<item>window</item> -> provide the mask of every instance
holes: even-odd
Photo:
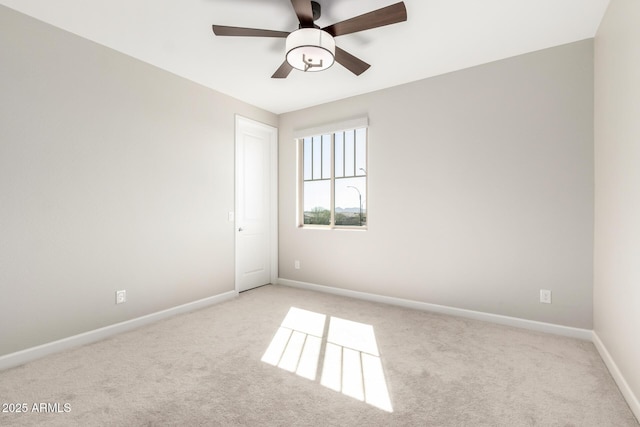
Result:
[[[305,137],[298,140],[300,155],[301,174],[300,211],[300,225],[316,225],[334,227],[366,227],[367,223],[367,127],[357,128]]]

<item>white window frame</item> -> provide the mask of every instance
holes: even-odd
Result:
[[[369,188],[369,128],[368,117],[361,117],[337,123],[328,124],[294,131],[293,135],[295,139],[297,154],[297,212],[296,219],[298,227],[306,229],[341,230],[367,230],[369,223],[369,200],[368,196]],[[335,183],[336,179],[335,172],[335,134],[341,132],[365,128],[366,134],[366,147],[365,156],[366,168],[364,176],[366,180],[366,188],[365,193],[361,195],[366,201],[366,221],[365,225],[335,225]],[[322,224],[304,224],[304,152],[303,147],[305,138],[322,136],[323,135],[330,135],[331,141],[330,145],[331,149],[330,186],[330,224],[326,225]]]

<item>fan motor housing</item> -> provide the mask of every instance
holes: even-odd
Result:
[[[311,1],[312,13],[313,17],[313,21],[315,21],[319,19],[321,15],[321,6],[318,2],[314,1]]]

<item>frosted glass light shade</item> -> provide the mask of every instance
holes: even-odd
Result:
[[[314,72],[324,70],[330,67],[334,62],[335,48],[335,42],[332,36],[328,33],[322,30],[314,28],[304,28],[295,31],[289,34],[286,40],[287,62],[294,68],[304,71],[310,71]]]

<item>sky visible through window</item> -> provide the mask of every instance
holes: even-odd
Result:
[[[335,132],[334,137],[334,162],[335,213],[354,216],[362,213],[366,219],[367,193],[367,146],[366,128],[341,132]],[[306,214],[319,209],[331,211],[331,165],[332,139],[330,134],[305,138],[302,143],[303,155],[303,209]]]

